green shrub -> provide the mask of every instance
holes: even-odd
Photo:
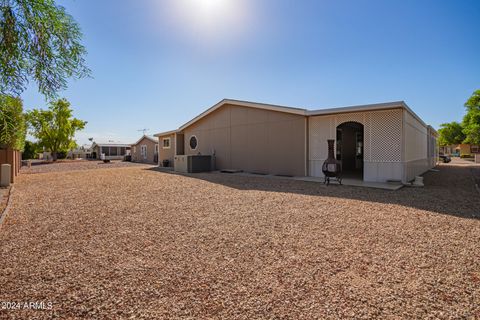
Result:
[[[473,158],[473,155],[469,154],[462,154],[461,153],[460,158]]]
[[[24,150],[22,154],[22,159],[25,160],[33,159],[37,158],[37,154],[42,151],[35,142],[25,141],[25,145]]]
[[[67,152],[65,151],[60,151],[56,153],[57,157],[57,159],[65,159],[67,155]]]
[[[26,126],[25,117],[23,113],[23,104],[22,99],[6,95],[0,95],[0,145],[5,145],[17,150],[23,150],[26,134]]]

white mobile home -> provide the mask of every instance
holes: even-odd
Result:
[[[106,155],[105,156],[105,160],[123,160],[126,155],[130,155],[131,145],[125,143],[110,141],[106,142],[93,142],[91,149],[91,155],[93,159],[101,159],[102,154]]]

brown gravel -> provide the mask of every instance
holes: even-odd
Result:
[[[15,187],[12,210],[0,233],[0,301],[40,301],[53,303],[53,311],[0,310],[0,317],[7,318],[85,318],[244,319],[427,318],[480,318],[480,220],[468,218],[478,212],[479,198],[472,182],[470,167],[442,165],[439,171],[425,174],[426,189],[405,188],[396,192],[286,180],[232,176],[227,174],[197,174],[191,177],[161,172],[144,167],[135,167],[21,175]]]
[[[1,217],[3,212],[6,207],[8,200],[8,198],[10,187],[0,187],[0,219]]]
[[[60,160],[56,162],[33,162],[32,166],[28,169],[26,166],[22,167],[22,173],[27,174],[41,173],[70,171],[79,170],[102,169],[110,168],[129,167],[133,167],[146,166],[153,167],[152,165],[146,164],[129,162],[117,160],[106,163],[102,161],[92,160]]]

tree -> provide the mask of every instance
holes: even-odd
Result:
[[[22,158],[23,160],[27,160],[36,158],[38,153],[42,151],[41,150],[40,147],[36,143],[29,141],[25,141],[25,145],[24,150],[22,154]]]
[[[457,122],[452,122],[450,123],[446,123],[439,125],[442,127],[438,130],[439,134],[438,143],[442,146],[455,144],[459,144],[463,142],[465,138],[465,134],[463,132],[463,128],[461,124]]]
[[[86,50],[80,42],[82,34],[78,25],[72,17],[66,13],[65,8],[55,4],[55,0],[0,0],[0,93],[18,96],[24,91],[30,79],[37,83],[39,92],[50,98],[55,97],[57,92],[66,88],[68,77],[81,78],[89,75],[90,71],[85,63]]]
[[[463,132],[466,137],[464,142],[472,144],[480,144],[480,90],[476,90],[468,100],[465,105],[467,112],[463,119]]]
[[[74,138],[76,132],[83,129],[87,122],[78,119],[73,117],[73,111],[70,107],[70,103],[65,99],[60,99],[51,103],[48,110],[43,110],[35,109],[27,113],[27,117],[28,123],[31,129],[30,132],[38,141],[39,145],[52,153],[52,157],[55,162],[58,153],[66,152],[76,146]]]
[[[6,146],[18,150],[23,150],[26,133],[26,126],[25,117],[23,113],[23,104],[21,99],[6,95],[0,95],[0,146]]]

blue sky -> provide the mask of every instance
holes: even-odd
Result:
[[[313,109],[403,100],[426,122],[437,128],[440,123],[461,120],[464,111],[463,104],[475,89],[480,89],[480,44],[478,40],[480,28],[480,0],[447,1],[415,0],[319,0],[315,1],[269,0],[60,0],[81,26],[84,34],[84,43],[88,51],[87,62],[92,71],[92,78],[71,81],[68,89],[60,94],[71,102],[78,118],[88,121],[87,128],[77,135],[78,143],[86,143],[88,137],[134,142],[142,133],[136,130],[147,128],[149,134],[175,129],[223,98],[238,99]],[[32,84],[22,96],[26,109],[46,107],[45,101]]]

